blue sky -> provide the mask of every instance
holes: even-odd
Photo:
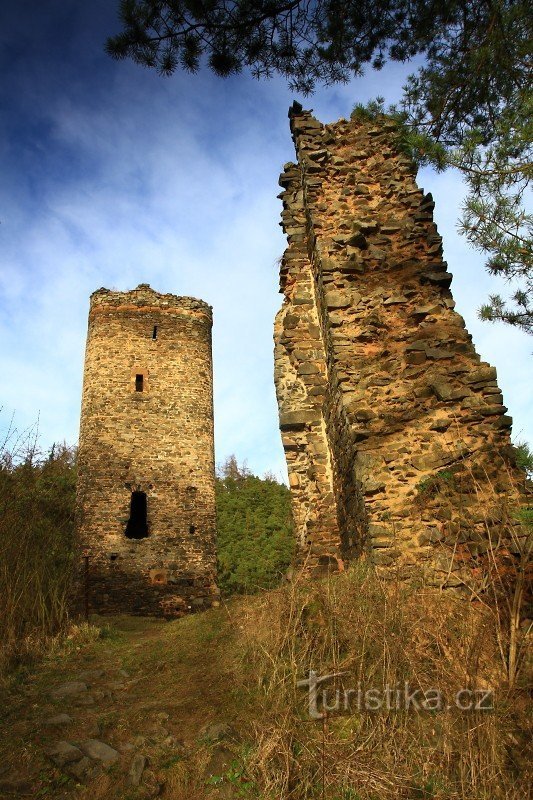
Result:
[[[214,306],[215,427],[217,461],[233,453],[260,474],[269,469],[281,477],[285,470],[279,434],[272,371],[272,324],[279,305],[277,261],[286,245],[279,224],[278,176],[284,162],[294,159],[286,111],[295,97],[280,79],[258,82],[246,75],[222,81],[206,71],[163,78],[130,62],[114,62],[103,53],[104,38],[119,29],[113,0],[50,0],[6,5],[0,13],[0,369],[2,374],[0,428],[5,427],[14,411],[19,431],[39,421],[41,447],[63,440],[77,442],[82,374],[89,294],[101,286],[125,290],[147,281],[157,290],[200,297]],[[477,321],[476,309],[488,293],[499,288],[483,270],[483,257],[471,250],[455,230],[463,189],[457,175],[421,170],[418,184],[435,195],[437,221],[454,281],[454,296],[482,357],[496,365],[505,400],[515,420],[513,438],[532,441],[530,359],[532,341],[518,331]],[[319,89],[313,97],[302,100],[325,123],[349,115],[354,103],[383,94],[389,102],[398,100],[409,66],[395,65],[340,86]]]

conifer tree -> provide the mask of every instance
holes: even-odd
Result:
[[[361,74],[366,65],[379,69],[388,61],[404,62],[418,55],[423,57],[420,68],[408,80],[401,103],[392,113],[399,114],[409,133],[408,143],[414,156],[439,168],[456,167],[464,175],[469,191],[459,227],[472,245],[488,255],[487,270],[508,280],[512,286],[510,300],[494,294],[481,308],[482,319],[500,320],[533,332],[531,235],[533,219],[525,207],[533,171],[531,154],[532,14],[528,0],[282,0],[121,0],[119,12],[123,30],[107,40],[107,51],[115,58],[128,57],[167,76],[177,69],[197,71],[204,62],[218,75],[227,76],[248,69],[258,78],[281,74],[294,90],[308,95],[319,82],[328,85]]]

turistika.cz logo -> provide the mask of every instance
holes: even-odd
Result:
[[[409,711],[417,713],[430,712],[440,712],[454,708],[461,712],[492,711],[494,706],[492,690],[465,688],[458,690],[453,697],[447,698],[439,688],[414,688],[407,682],[400,686],[365,687],[360,684],[355,688],[326,688],[324,684],[348,675],[343,672],[320,675],[311,669],[307,678],[297,682],[297,686],[308,690],[308,714],[313,719],[321,719],[331,714],[391,711]]]

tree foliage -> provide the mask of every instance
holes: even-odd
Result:
[[[514,444],[514,448],[516,456],[516,460],[517,466],[525,472],[527,478],[533,479],[533,450],[526,441],[521,441]]]
[[[450,26],[443,35],[429,45],[424,66],[408,80],[400,106],[389,110],[397,114],[408,129],[413,154],[420,163],[429,163],[438,169],[453,167],[461,173],[468,191],[458,228],[473,246],[488,256],[486,267],[491,274],[503,277],[510,285],[511,297],[507,300],[493,294],[480,310],[480,318],[491,321],[500,320],[519,327],[529,333],[533,332],[533,257],[532,249],[533,217],[526,209],[533,172],[533,102],[531,92],[532,67],[531,50],[532,19],[530,5],[520,0],[492,0],[488,2],[469,2],[465,4],[468,23]]]
[[[219,470],[216,485],[219,585],[225,594],[240,592],[252,592],[262,588],[269,588],[277,584],[292,561],[295,543],[290,506],[290,494],[288,488],[271,477],[262,479],[252,474],[245,466],[239,466],[234,456],[230,456]]]
[[[420,53],[427,54],[428,63],[411,82],[410,95],[417,94],[417,105],[440,117],[439,128],[452,135],[458,124],[477,124],[478,109],[492,105],[520,79],[516,56],[528,57],[523,45],[527,29],[527,7],[525,2],[466,0],[323,0],[138,0],[120,0],[119,15],[124,30],[107,40],[107,51],[116,58],[129,57],[164,74],[170,74],[179,68],[196,72],[204,57],[215,74],[224,76],[249,68],[256,77],[269,77],[276,73],[284,75],[293,89],[306,93],[312,91],[317,81],[328,84],[347,80],[368,63],[379,70],[387,60],[405,61]],[[466,93],[463,89],[467,77],[464,70],[473,70],[477,76]],[[437,67],[443,65],[454,79],[451,84]],[[493,57],[498,58],[499,70],[494,70]]]
[[[366,63],[380,67],[388,56],[403,60],[413,56],[424,48],[428,24],[453,18],[457,14],[448,10],[449,3],[440,1],[429,4],[418,0],[408,4],[402,0],[364,0],[348,2],[336,0],[181,0],[121,0],[119,14],[124,27],[122,32],[108,40],[107,49],[112,56],[119,58],[127,56],[164,74],[170,74],[178,68],[196,72],[204,57],[215,73],[223,77],[248,67],[256,77],[269,77],[276,73],[284,75],[294,89],[308,94],[318,81],[332,83],[346,80]]]
[[[479,311],[480,318],[491,322],[499,320],[520,328],[528,333],[533,333],[533,254],[532,249],[533,215],[526,210],[526,202],[530,197],[530,186],[533,175],[532,146],[533,137],[532,98],[526,93],[521,93],[514,106],[503,109],[488,140],[480,129],[463,130],[460,143],[448,146],[417,126],[405,107],[390,106],[385,108],[384,99],[380,97],[366,105],[356,104],[351,116],[356,118],[375,119],[387,115],[395,118],[398,123],[398,145],[419,164],[431,164],[438,172],[450,167],[460,171],[468,192],[462,207],[462,214],[458,224],[459,229],[473,246],[488,256],[486,267],[490,274],[504,278],[511,288],[511,297],[507,300],[496,294],[492,295]]]
[[[499,295],[491,295],[488,302],[481,307],[479,316],[488,321],[502,320],[533,334],[533,215],[525,209],[533,176],[533,104],[531,95],[525,95],[523,102],[513,110],[505,109],[495,125],[495,138],[487,147],[476,143],[474,132],[457,153],[451,153],[450,163],[462,171],[469,189],[469,194],[464,204],[460,228],[472,245],[488,255],[487,268],[491,274],[505,278],[513,286],[510,300],[506,301]]]
[[[401,103],[392,113],[398,113],[410,132],[411,151],[421,163],[431,163],[439,169],[456,166],[465,178],[469,191],[459,227],[473,246],[488,255],[488,272],[506,278],[512,285],[509,301],[495,294],[481,309],[482,319],[502,320],[531,332],[533,323],[531,231],[533,222],[524,205],[532,175],[531,142],[532,17],[529,2],[521,0],[311,0],[120,0],[120,17],[124,30],[107,40],[107,51],[116,58],[129,57],[166,75],[180,68],[195,72],[205,60],[217,75],[226,76],[248,68],[256,78],[282,74],[294,90],[309,94],[318,82],[331,84],[361,73],[365,65],[380,69],[387,60],[404,61],[423,55],[420,68],[408,80]]]

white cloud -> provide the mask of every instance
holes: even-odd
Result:
[[[15,408],[19,427],[28,426],[39,414],[43,442],[77,438],[83,356],[89,293],[101,286],[128,289],[147,281],[157,290],[201,297],[214,305],[214,347],[217,460],[233,452],[254,470],[284,473],[272,376],[272,325],[280,301],[276,260],[285,246],[279,222],[278,175],[284,162],[294,157],[286,113],[292,97],[281,81],[258,83],[244,77],[223,83],[209,75],[177,76],[170,82],[128,64],[109,64],[107,88],[100,90],[98,105],[66,91],[31,96],[42,134],[35,132],[35,151],[45,160],[38,175],[38,198],[33,197],[27,175],[13,176],[0,189],[4,265],[0,279],[3,298],[0,305],[2,400],[7,413]],[[480,325],[474,310],[490,287],[479,260],[454,231],[462,187],[455,176],[424,173],[422,183],[436,195],[437,219],[455,281],[455,297],[483,357],[496,364],[511,413],[517,418],[516,429],[533,438],[527,427],[527,343],[517,332]],[[394,101],[409,69],[396,67],[347,85],[319,91],[309,102],[324,123],[348,115],[357,96],[365,100],[381,92]]]

